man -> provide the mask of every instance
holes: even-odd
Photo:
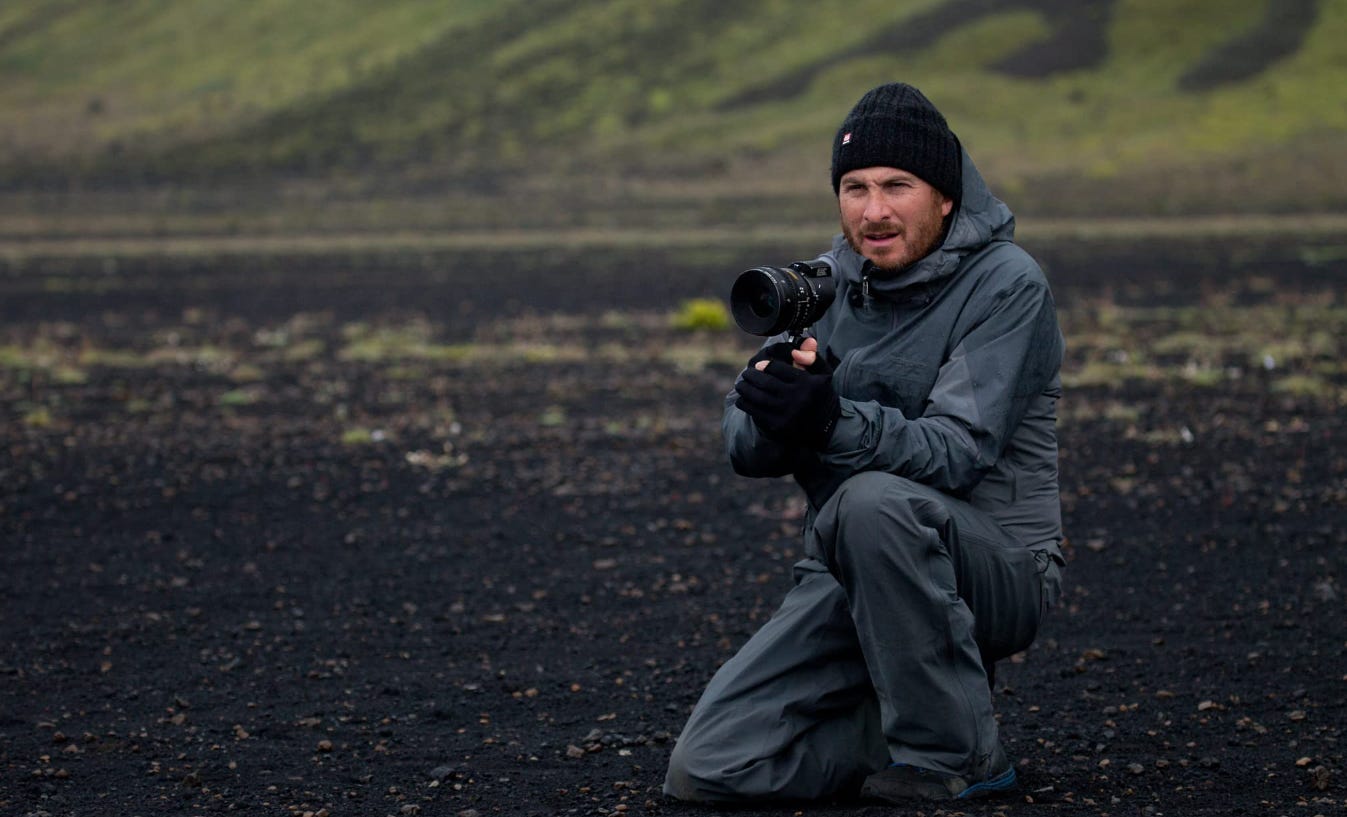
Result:
[[[711,680],[672,752],[664,792],[680,799],[711,802],[863,796],[894,802],[986,796],[1015,788],[1015,770],[999,741],[989,682],[995,661],[1027,648],[1060,589],[1061,530],[1055,425],[1063,344],[1047,282],[1037,264],[1013,242],[1013,215],[989,191],[942,115],[917,89],[898,82],[874,88],[859,100],[835,136],[831,171],[843,232],[823,259],[837,278],[837,299],[798,348],[774,337],[750,362],[727,397],[722,429],[735,472],[750,477],[793,475],[808,497],[803,558],[795,567],[795,585],[777,612]]]

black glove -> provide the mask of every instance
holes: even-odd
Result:
[[[736,406],[747,413],[766,436],[784,442],[793,442],[815,449],[824,448],[841,413],[840,401],[833,387],[831,369],[820,355],[817,362],[806,371],[772,358],[763,371],[758,371],[753,364],[744,371],[739,385]]]
[[[759,362],[766,360],[774,360],[793,365],[792,351],[798,348],[798,345],[787,342],[779,342],[762,347],[748,362],[747,368],[752,369]]]
[[[794,367],[794,360],[791,353],[799,348],[800,342],[791,343],[783,341],[762,347],[748,362],[747,368],[752,369],[760,362],[766,360],[770,361],[775,360]],[[813,374],[831,374],[834,370],[834,365],[836,358],[831,357],[831,349],[826,353],[830,358],[825,358],[824,350],[819,350],[816,354],[815,362],[806,369]]]

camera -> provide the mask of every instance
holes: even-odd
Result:
[[[731,312],[739,327],[750,334],[772,336],[785,332],[794,337],[800,335],[824,314],[835,298],[835,283],[830,265],[820,261],[793,263],[785,267],[760,266],[742,272],[734,283],[730,295]]]

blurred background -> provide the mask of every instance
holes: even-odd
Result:
[[[686,241],[693,230],[707,241],[734,241],[741,233],[827,236],[834,227],[828,172],[830,140],[843,115],[866,88],[896,78],[916,84],[942,109],[995,190],[1033,231],[1073,220],[1199,218],[1208,230],[1324,229],[1326,214],[1347,213],[1347,0],[738,0],[383,0],[122,1],[8,0],[0,8],[0,237],[11,256],[36,242],[73,238],[330,235],[349,243],[364,235],[508,235],[521,242],[542,229],[551,243],[579,234],[587,241]]]
[[[1347,609],[1347,0],[0,0],[0,598],[0,814],[686,814],[659,795],[670,743],[710,672],[775,609],[797,555],[801,500],[791,481],[734,479],[718,433],[724,392],[761,340],[736,330],[723,303],[739,270],[815,257],[837,228],[828,168],[834,129],[865,90],[892,79],[915,83],[944,111],[994,190],[1018,214],[1017,235],[1049,275],[1067,343],[1059,421],[1062,501],[1071,563],[1063,606],[1026,660],[1001,662],[1001,723],[1038,815],[1229,814],[1287,802],[1341,814],[1347,733],[1343,707]]]

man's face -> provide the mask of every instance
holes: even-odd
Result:
[[[857,253],[870,260],[883,272],[893,273],[909,265],[933,251],[942,237],[944,219],[952,210],[953,202],[929,184],[909,172],[889,167],[871,167],[850,171],[841,178],[839,189],[839,207],[841,226],[846,239]]]

